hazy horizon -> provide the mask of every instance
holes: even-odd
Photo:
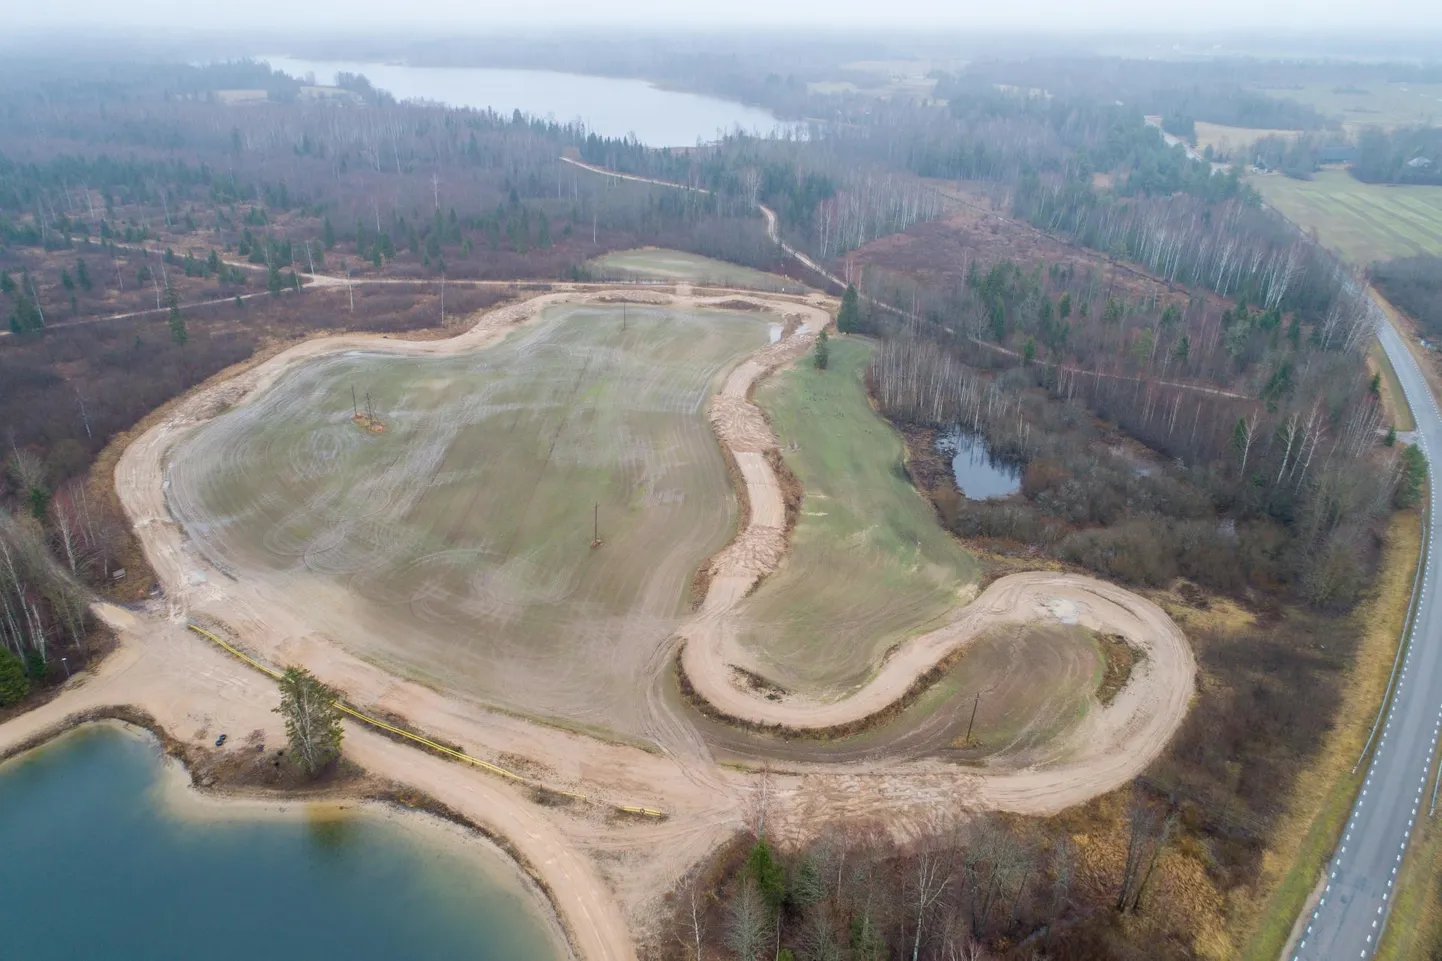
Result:
[[[621,0],[604,6],[575,0],[534,0],[526,5],[467,4],[450,0],[425,0],[398,8],[389,4],[319,0],[301,6],[281,0],[255,0],[240,7],[206,7],[204,21],[197,21],[198,8],[181,0],[151,0],[121,7],[104,0],[56,0],[50,3],[18,6],[8,17],[8,28],[63,28],[68,31],[102,28],[170,27],[176,32],[237,28],[263,31],[322,26],[342,34],[379,28],[421,31],[443,29],[494,34],[507,31],[560,32],[579,27],[678,29],[694,28],[803,27],[828,32],[880,28],[897,32],[947,30],[1018,30],[1053,35],[1066,30],[1124,32],[1274,30],[1301,37],[1331,30],[1357,29],[1382,33],[1442,29],[1442,4],[1420,0],[1381,0],[1365,6],[1337,1],[1275,0],[1264,4],[1240,0],[1217,0],[1207,5],[1165,6],[1138,0],[1093,0],[1085,5],[1055,0],[1018,0],[1004,5],[959,4],[925,0],[893,0],[886,4],[849,0],[734,0],[724,5],[681,5],[665,0]]]

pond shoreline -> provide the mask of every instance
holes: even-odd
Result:
[[[581,957],[573,934],[564,921],[555,894],[539,871],[509,840],[422,791],[370,775],[358,766],[344,761],[333,777],[320,782],[318,786],[278,788],[258,785],[243,778],[224,778],[225,767],[216,765],[218,752],[196,748],[174,737],[149,713],[131,705],[115,705],[79,711],[0,752],[0,776],[7,767],[88,727],[113,727],[157,742],[167,763],[160,774],[167,809],[186,817],[238,819],[253,821],[314,817],[318,807],[329,807],[328,816],[356,816],[397,823],[430,836],[431,843],[440,843],[442,833],[483,848],[462,851],[468,857],[485,851],[506,867],[526,895],[546,906],[536,914],[544,920],[550,942],[569,960]],[[186,793],[178,796],[171,792],[177,787]]]

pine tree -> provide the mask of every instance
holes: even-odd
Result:
[[[826,370],[829,364],[829,340],[827,332],[823,329],[818,336],[815,349],[814,360],[815,367],[820,370]]]
[[[92,281],[89,274],[86,262],[82,259],[77,259],[76,266],[76,280],[80,287],[87,291],[92,290]]]
[[[848,285],[842,299],[840,309],[837,316],[837,329],[843,333],[855,333],[860,331],[859,297],[855,285]]]
[[[188,341],[188,334],[184,320],[179,307],[178,298],[173,286],[167,284],[167,293],[169,308],[168,322],[172,341],[178,346],[184,347]]]
[[[333,226],[327,215],[323,223],[323,243],[326,250],[332,249],[335,244],[335,234]]]
[[[0,646],[0,706],[13,704],[25,697],[29,690],[29,682],[23,661],[9,650]]]

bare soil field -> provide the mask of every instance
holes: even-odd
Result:
[[[680,621],[694,569],[726,542],[735,523],[735,499],[703,409],[727,367],[767,342],[766,314],[597,303],[553,306],[495,348],[445,357],[399,357],[351,350],[291,370],[264,396],[221,415],[175,447],[168,460],[168,504],[194,545],[216,568],[246,579],[262,578],[298,611],[344,594],[347,622],[335,628],[348,647],[388,669],[506,707],[640,734],[634,686],[648,659]],[[355,403],[363,420],[372,405],[379,433],[356,424]]]

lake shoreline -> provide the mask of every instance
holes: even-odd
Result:
[[[461,841],[461,852],[483,870],[493,870],[481,862],[485,854],[509,873],[531,899],[546,906],[536,912],[553,944],[572,961],[581,956],[574,936],[562,915],[554,892],[539,871],[508,839],[419,790],[369,774],[357,765],[347,763],[338,780],[327,781],[317,788],[280,788],[216,776],[226,770],[214,763],[219,752],[195,748],[174,737],[150,713],[128,704],[79,711],[0,752],[0,771],[89,727],[108,727],[157,743],[164,760],[156,784],[165,814],[189,820],[242,821],[361,818],[393,824],[435,846],[448,839]]]

